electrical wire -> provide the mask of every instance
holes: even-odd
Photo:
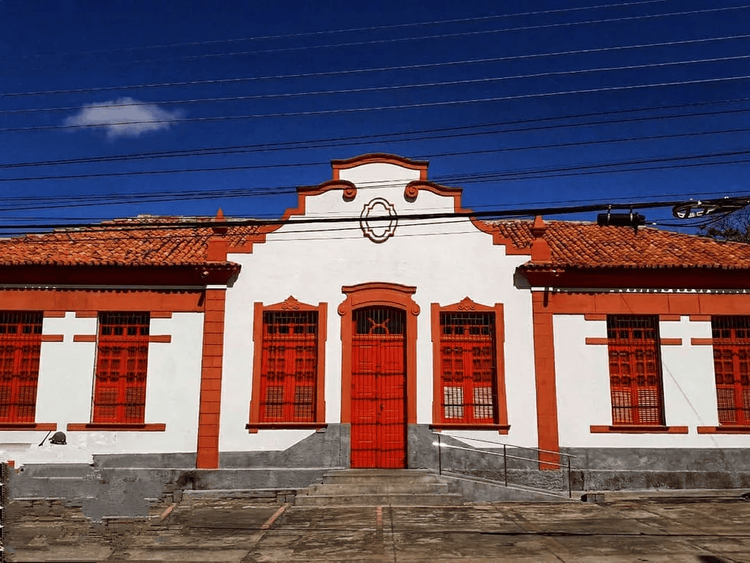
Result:
[[[312,96],[352,94],[406,90],[420,88],[433,88],[474,84],[486,84],[514,80],[567,76],[573,76],[603,72],[611,72],[663,68],[676,66],[744,60],[750,59],[750,55],[735,55],[731,56],[704,58],[612,67],[600,67],[563,71],[551,71],[507,76],[428,82],[411,84],[378,86],[331,90],[318,90],[295,92],[202,98],[178,99],[148,102],[132,101],[107,103],[106,109],[117,108],[131,108],[148,106],[200,104],[273,99],[283,99]],[[79,110],[81,106],[60,106],[50,107],[0,110],[0,114],[22,114]]]
[[[371,40],[290,47],[216,53],[207,53],[196,55],[131,60],[127,61],[115,61],[109,60],[102,63],[110,67],[114,65],[130,65],[156,62],[189,61],[204,59],[303,51],[389,44],[427,40],[448,39],[468,37],[477,37],[483,35],[531,31],[608,23],[616,23],[626,21],[638,21],[662,18],[743,10],[750,8],[749,4],[728,7],[714,8],[664,13],[589,20],[573,22],[560,22],[556,23],[521,26],[510,28],[461,32]],[[76,65],[79,69],[91,65]],[[30,70],[25,67],[24,71]]]
[[[336,115],[369,112],[411,109],[429,107],[450,107],[459,105],[528,99],[542,99],[577,94],[586,94],[610,92],[632,91],[653,88],[661,88],[677,86],[734,82],[750,79],[750,74],[726,77],[629,85],[526,94],[444,101],[351,108],[345,108],[288,112],[214,116],[142,121],[136,120],[98,124],[64,125],[52,125],[0,128],[0,132],[13,132],[43,130],[59,130],[84,129],[143,124],[174,124],[190,122],[204,122],[287,117],[302,117],[322,115]]]
[[[681,46],[750,38],[750,34],[740,34],[699,39],[681,40],[620,46],[571,50],[521,55],[512,55],[488,58],[394,66],[319,72],[216,79],[136,84],[122,86],[112,85],[99,87],[23,92],[0,93],[0,98],[5,97],[36,96],[47,95],[78,94],[117,90],[144,89],[204,85],[218,85],[247,82],[336,76],[409,70],[419,70],[449,66],[462,66],[491,63],[585,54],[597,54],[607,52],[673,46]]]
[[[134,153],[129,154],[0,164],[0,169],[127,161],[194,156],[208,156],[238,154],[253,152],[271,152],[317,148],[328,148],[342,146],[353,146],[378,142],[400,143],[427,140],[481,136],[500,133],[533,131],[630,123],[745,113],[749,112],[750,108],[729,109],[714,111],[642,116],[612,120],[602,120],[579,123],[568,123],[572,119],[576,119],[633,113],[660,111],[667,109],[680,109],[702,107],[711,105],[730,104],[750,101],[750,97],[707,102],[699,102],[597,112],[580,113],[557,116],[505,121],[491,123],[435,128],[389,133],[338,137],[334,140],[323,138],[275,143],[266,143],[165,151]],[[522,127],[506,128],[509,126],[560,120],[566,123]],[[482,131],[476,130],[499,127],[505,128]]]
[[[663,3],[669,0],[643,0],[635,2],[624,2],[613,4],[604,4],[589,6],[494,15],[416,22],[341,29],[259,36],[214,40],[184,42],[119,48],[69,52],[50,52],[21,56],[21,60],[36,58],[44,56],[61,56],[109,53],[191,46],[224,44],[253,41],[259,41],[317,36],[347,33],[358,33],[372,31],[377,31],[459,23],[463,23],[522,17],[565,13],[598,9],[605,9],[629,7],[650,4]],[[0,57],[0,61],[9,59]],[[19,60],[14,56],[13,60]]]

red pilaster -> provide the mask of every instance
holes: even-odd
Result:
[[[538,448],[559,453],[558,422],[557,415],[553,324],[552,312],[545,307],[545,293],[539,292],[532,293],[534,350],[537,404]],[[540,469],[557,469],[558,465],[552,465],[544,462],[560,463],[560,456],[553,453],[539,453]]]
[[[205,296],[204,313],[203,348],[197,448],[197,459],[196,466],[200,469],[208,469],[219,468],[219,439],[223,353],[224,322],[226,289],[206,289]]]

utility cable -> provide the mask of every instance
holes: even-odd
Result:
[[[54,130],[98,128],[122,125],[153,124],[163,123],[174,124],[190,122],[202,122],[289,117],[302,117],[318,115],[335,115],[433,107],[447,107],[461,105],[525,99],[541,99],[576,94],[586,94],[607,92],[632,91],[645,89],[704,84],[714,84],[740,81],[750,79],[750,74],[737,76],[629,85],[526,94],[479,98],[464,100],[451,100],[432,102],[336,109],[238,115],[179,118],[164,120],[136,121],[127,121],[98,124],[66,125],[52,125],[0,128],[0,132],[13,132],[39,130]]]
[[[625,21],[634,21],[651,20],[661,18],[695,15],[743,10],[750,8],[750,4],[735,6],[684,11],[667,13],[617,17],[573,22],[563,22],[515,27],[511,28],[471,31],[407,37],[325,44],[321,45],[309,45],[247,51],[241,51],[159,58],[141,59],[129,61],[106,61],[107,66],[141,64],[153,62],[186,61],[203,59],[302,51],[388,44],[429,40],[448,39],[506,33],[532,31],[609,23],[617,23]],[[86,67],[91,65],[80,65],[76,68]]]
[[[0,93],[0,97],[11,97],[89,93],[116,90],[145,89],[171,87],[205,85],[216,85],[247,82],[335,76],[408,70],[420,70],[448,66],[462,66],[491,63],[585,54],[596,54],[606,52],[652,48],[670,46],[681,46],[750,38],[750,34],[735,35],[687,40],[680,40],[610,47],[592,48],[509,56],[430,63],[332,71],[231,78],[151,83],[134,84],[121,86],[113,85],[99,87],[23,92]]]
[[[599,67],[562,71],[551,71],[507,76],[428,82],[409,84],[366,87],[332,90],[315,90],[311,91],[201,98],[163,100],[150,102],[132,101],[118,101],[106,104],[105,109],[118,108],[131,108],[147,106],[199,104],[274,99],[283,99],[312,96],[323,96],[394,91],[422,88],[438,88],[438,87],[494,83],[511,80],[522,80],[536,78],[571,76],[598,73],[663,68],[676,66],[744,60],[750,59],[750,55],[734,55],[730,56],[694,59],[611,67]],[[0,114],[22,114],[79,110],[82,106],[60,106],[50,107],[0,110]]]

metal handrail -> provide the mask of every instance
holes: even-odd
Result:
[[[499,442],[475,438],[471,438],[463,436],[457,439],[479,442],[506,446],[532,451],[540,452],[549,453],[566,457],[571,458],[576,458],[577,456],[569,454],[563,452],[547,450],[539,448],[530,447],[526,447],[508,443],[503,442]]]
[[[445,444],[441,443],[441,436],[438,432],[437,442],[432,444],[438,447],[438,472],[442,476],[442,448],[453,449],[491,455],[499,457],[503,457],[504,471],[504,485],[508,487],[508,476],[507,459],[513,459],[525,461],[538,462],[538,459],[527,458],[507,454],[507,446],[533,451],[549,453],[562,455],[566,457],[566,463],[564,464],[558,462],[548,461],[544,461],[543,464],[553,465],[563,469],[567,468],[568,497],[572,499],[571,459],[577,456],[535,448],[515,446],[508,444],[479,439],[460,437],[463,439],[495,444],[504,446],[502,454],[485,450],[473,448],[467,448]]]

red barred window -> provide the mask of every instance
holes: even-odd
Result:
[[[713,348],[719,423],[723,425],[750,425],[750,317],[744,316],[712,317]]]
[[[39,312],[0,312],[0,422],[22,423],[35,421],[35,415],[42,334],[42,324],[43,314]]]
[[[318,331],[318,311],[264,311],[262,319],[262,351],[260,381],[259,423],[287,422],[315,422],[317,417]]]
[[[496,383],[497,377],[495,316],[494,312],[440,312],[440,397],[442,402],[440,412],[444,423],[487,424],[497,423],[498,404]]]
[[[128,313],[108,312],[99,314],[99,327],[93,412],[92,423],[143,423],[145,418],[146,383],[150,313]]]
[[[622,316],[608,316],[607,322],[609,363],[613,425],[664,425],[662,382],[658,327],[658,316]]]

